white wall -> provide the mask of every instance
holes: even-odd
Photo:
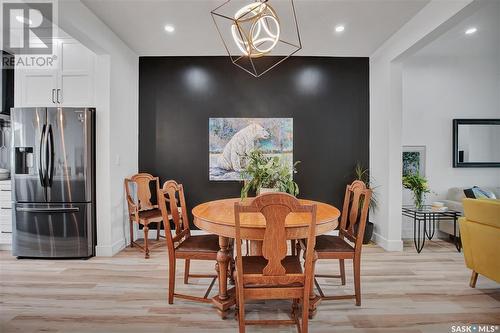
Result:
[[[403,63],[403,120],[402,141],[403,145],[426,145],[426,176],[432,192],[427,197],[427,202],[445,198],[447,190],[451,187],[492,186],[500,186],[500,168],[452,168],[452,118],[500,118],[500,101],[498,97],[500,90],[500,58],[495,54],[478,58],[458,54],[454,56],[414,56]],[[403,220],[403,238],[412,237],[412,225]],[[406,205],[411,203],[411,196],[407,192],[403,197]]]
[[[97,136],[96,140],[97,152],[96,168],[97,174],[96,180],[97,186],[97,255],[111,256],[117,253],[125,246],[128,227],[126,223],[123,180],[127,176],[138,171],[138,57],[92,12],[78,0],[59,1],[59,24],[62,29],[98,55],[96,77]]]
[[[374,236],[377,243],[387,250],[402,250],[401,231],[401,208],[402,204],[401,165],[401,152],[402,140],[401,136],[402,122],[402,78],[401,59],[427,43],[439,29],[442,29],[443,24],[469,4],[472,1],[446,1],[432,0],[406,24],[380,47],[370,58],[370,163],[371,175],[378,186],[380,206],[377,212],[371,216],[375,224]]]

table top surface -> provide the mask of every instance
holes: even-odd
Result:
[[[431,205],[425,205],[419,208],[409,205],[407,206],[403,206],[402,208],[403,212],[408,212],[420,214],[427,214],[448,215],[461,215],[461,213],[457,211],[449,209],[445,210],[434,210]]]
[[[234,203],[242,200],[239,198],[232,198],[212,201],[201,204],[193,208],[192,212],[195,218],[195,225],[198,218],[206,222],[234,227],[235,223],[234,208]],[[317,225],[329,223],[337,221],[340,215],[340,211],[335,207],[329,204],[310,200],[299,199],[301,204],[317,204]],[[262,214],[254,213],[242,213],[240,216],[240,226],[247,228],[265,228],[265,219]],[[290,213],[287,217],[285,222],[287,228],[300,227],[308,226],[311,219],[311,213]],[[242,202],[247,202],[253,198],[247,198]]]

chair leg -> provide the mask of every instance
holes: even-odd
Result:
[[[345,267],[344,259],[339,259],[340,275],[341,279],[341,283],[342,285],[346,285]]]
[[[175,285],[175,280],[176,262],[175,258],[176,257],[172,258],[169,257],[169,281],[168,298],[168,302],[169,304],[173,304],[174,299]]]
[[[190,265],[190,259],[185,259],[184,277],[184,284],[188,284]]]
[[[239,321],[239,298],[237,290],[235,293],[235,320],[238,321]]]
[[[295,319],[297,314],[300,302],[300,299],[293,299],[292,302],[292,308],[291,315],[293,319]]]
[[[360,275],[360,257],[356,256],[353,261],[354,277],[355,296],[356,300],[356,305],[359,306],[361,305],[361,296]]]
[[[471,274],[470,282],[469,284],[471,288],[475,288],[478,276],[478,273],[474,271],[472,271],[472,276]]]
[[[239,333],[245,333],[245,307],[243,294],[240,290],[240,294],[238,296],[238,319],[239,329]]]
[[[156,241],[159,241],[160,236],[161,222],[160,222],[158,223],[157,224],[157,228]]]
[[[294,320],[297,327],[298,332],[301,333],[300,314],[299,308],[300,302],[300,298],[296,299],[293,299],[292,302],[291,315],[291,319]]]
[[[301,333],[308,333],[308,321],[310,316],[309,312],[309,308],[310,298],[309,293],[305,292],[302,301],[302,314],[301,329]]]
[[[143,231],[144,233],[144,243],[145,257],[147,260],[150,256],[149,254],[148,241],[148,233],[149,229],[147,225],[144,225]]]
[[[133,222],[134,221],[130,220],[130,247],[131,247],[135,246],[133,244],[134,239],[133,230],[134,227]]]

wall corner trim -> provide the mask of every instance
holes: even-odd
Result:
[[[400,239],[396,239],[392,240],[384,238],[379,234],[375,233],[373,234],[374,242],[385,250],[388,251],[392,251],[396,252],[396,251],[400,252],[403,251],[403,241]]]
[[[96,256],[103,257],[111,257],[115,255],[125,248],[125,239],[119,239],[114,243],[110,245],[106,245],[96,246]]]

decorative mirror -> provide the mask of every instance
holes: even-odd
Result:
[[[500,167],[500,119],[453,119],[453,167]]]

